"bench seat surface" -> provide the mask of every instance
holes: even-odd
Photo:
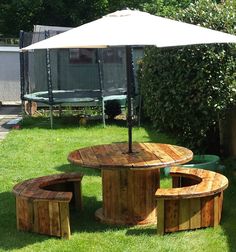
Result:
[[[219,173],[214,172],[207,170],[190,168],[172,167],[170,171],[170,175],[174,178],[175,177],[182,177],[191,179],[197,182],[195,183],[197,184],[188,186],[176,188],[159,188],[156,192],[155,196],[158,198],[173,199],[182,199],[202,197],[208,196],[219,193],[224,190],[228,187],[228,179],[223,175]]]
[[[73,182],[77,181],[81,181],[82,177],[82,175],[78,173],[66,173],[64,174],[58,174],[46,176],[44,176],[24,181],[17,184],[13,187],[13,193],[17,196],[19,196],[31,199],[40,200],[49,200],[64,201],[68,202],[71,200],[72,196],[72,192],[68,192],[52,191],[45,189],[45,187],[56,184],[64,183],[73,181]]]

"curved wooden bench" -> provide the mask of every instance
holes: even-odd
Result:
[[[207,170],[190,168],[172,167],[169,174],[172,176],[172,184],[173,188],[169,188],[167,189],[161,188],[156,191],[155,196],[157,200],[157,230],[158,234],[163,234],[167,232],[171,232],[194,229],[205,227],[216,226],[220,223],[222,210],[223,196],[223,192],[228,186],[228,179],[221,174]]]
[[[14,186],[13,191],[16,197],[16,207],[17,229],[23,231],[30,231],[43,234],[61,237],[69,239],[70,235],[69,208],[69,203],[77,209],[79,210],[82,208],[81,189],[81,182],[83,175],[79,173],[67,173],[63,174],[60,174],[45,176],[24,181]]]

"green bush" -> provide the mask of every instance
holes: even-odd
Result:
[[[219,44],[212,45],[202,45],[160,49],[152,47],[146,49],[142,65],[140,77],[141,89],[144,102],[144,110],[150,118],[154,126],[174,134],[179,137],[179,142],[199,152],[213,150],[218,150],[210,147],[216,147],[218,143],[218,118],[228,106],[233,103],[235,98],[236,74],[236,49],[235,45]],[[180,20],[231,33],[235,32],[234,28],[236,24],[236,7],[230,4],[230,1],[224,4],[217,4],[209,0],[201,0],[194,4],[190,4],[188,8],[179,11],[174,18]]]

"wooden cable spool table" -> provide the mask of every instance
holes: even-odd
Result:
[[[112,144],[93,146],[79,149],[70,153],[68,157],[68,161],[77,165],[97,169],[101,169],[102,181],[103,208],[97,210],[95,215],[101,222],[109,224],[129,225],[152,224],[156,224],[156,211],[155,192],[160,186],[160,168],[173,165],[186,163],[192,159],[193,152],[183,147],[168,144],[150,143],[133,143],[133,153],[127,153],[127,143],[114,143]]]

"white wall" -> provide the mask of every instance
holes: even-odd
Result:
[[[0,101],[6,102],[10,101],[11,102],[20,101],[20,67],[19,52],[17,47],[0,47]]]

